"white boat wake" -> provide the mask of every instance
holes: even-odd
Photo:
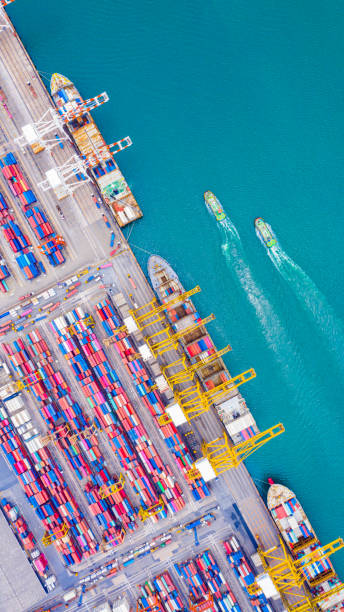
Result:
[[[280,320],[274,309],[254,278],[244,252],[239,234],[236,228],[227,216],[226,220],[218,224],[222,229],[225,239],[222,250],[228,266],[238,281],[254,311],[260,324],[265,340],[268,346],[273,352],[276,360],[282,368],[282,374],[287,379],[293,378],[293,389],[297,388],[296,381],[304,381],[307,376],[306,369],[298,352],[297,348],[289,337],[287,332]],[[290,369],[293,369],[293,376],[291,376]]]
[[[267,249],[268,254],[276,269],[288,284],[306,312],[311,316],[316,326],[317,332],[325,339],[329,352],[335,355],[336,359],[343,354],[344,340],[344,326],[341,320],[337,316],[325,297],[312,280],[297,263],[291,259],[279,244],[271,249]],[[344,364],[339,364],[343,368]]]

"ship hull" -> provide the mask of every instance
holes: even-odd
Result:
[[[183,340],[183,348],[188,361],[191,365],[199,363],[200,367],[197,371],[197,375],[205,390],[220,385],[231,377],[221,357],[214,359],[209,365],[201,366],[202,362],[216,352],[216,348],[204,325],[199,326],[191,338],[186,336]],[[232,389],[215,407],[219,417],[230,436],[234,444],[242,442],[258,433],[258,429],[254,419],[238,389]],[[168,262],[158,255],[152,255],[148,261],[148,271],[151,283],[159,301],[165,303],[172,299],[185,293],[185,289],[176,273]],[[181,299],[180,304],[173,303],[173,307],[166,309],[167,318],[175,331],[185,329],[201,319],[191,299]]]
[[[295,493],[283,485],[273,483],[269,489],[267,499],[267,506],[278,529],[285,543],[295,558],[300,558],[319,548],[320,550],[320,543],[303,508],[295,495]],[[338,580],[336,574],[332,565],[328,559],[321,559],[318,561],[310,564],[308,559],[308,564],[301,568],[310,589],[316,589],[321,585],[327,590],[332,586],[327,582],[334,579]]]
[[[256,232],[258,236],[261,241],[267,248],[271,248],[277,245],[277,241],[272,231],[270,226],[261,218],[256,218],[254,222]]]
[[[209,211],[215,218],[219,222],[225,221],[226,215],[217,197],[210,191],[206,191],[204,194],[204,200],[207,207]]]
[[[76,146],[85,160],[92,160],[89,167],[106,203],[114,215],[118,224],[122,227],[135,220],[142,217],[142,213],[133,195],[110,150],[107,149],[106,144],[90,113],[86,112],[67,122],[69,132]],[[53,100],[60,113],[77,111],[79,105],[84,102],[74,83],[63,75],[56,73],[51,77],[50,89]]]

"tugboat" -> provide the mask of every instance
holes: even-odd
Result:
[[[258,237],[267,248],[270,248],[277,245],[277,241],[270,226],[261,218],[259,217],[255,219],[254,224]]]
[[[205,203],[210,213],[214,215],[217,221],[221,222],[222,221],[226,218],[226,214],[223,209],[219,201],[215,195],[210,191],[205,191],[204,196]]]

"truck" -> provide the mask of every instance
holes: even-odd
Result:
[[[66,603],[74,600],[77,596],[77,591],[75,588],[68,591],[63,595],[63,599]]]

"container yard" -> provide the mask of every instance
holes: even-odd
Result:
[[[228,562],[232,568],[243,590],[249,599],[251,608],[256,612],[271,612],[272,608],[269,604],[262,590],[259,590],[255,593],[251,593],[247,588],[255,582],[255,574],[252,568],[253,566],[245,553],[240,546],[238,539],[234,536],[231,536],[228,540],[223,542],[223,544]]]
[[[175,568],[179,576],[187,583],[189,591],[189,610],[214,610],[222,612],[226,612],[233,610],[236,612],[242,612],[231,589],[225,580],[220,570],[219,565],[210,551],[206,550],[194,559],[185,561],[180,564],[176,564]]]
[[[37,542],[26,521],[20,514],[18,508],[9,501],[4,498],[1,501],[0,509],[3,513],[7,521],[20,544],[26,553],[30,563],[43,585],[44,589],[48,592],[52,591],[56,585],[56,577],[50,571],[47,558],[37,545]]]
[[[164,573],[145,583],[141,588],[142,595],[138,601],[138,610],[145,610],[155,606],[160,606],[160,609],[167,612],[180,611],[185,610],[184,604],[172,579],[168,572],[164,572]]]
[[[9,593],[3,611],[82,610],[101,609],[223,612],[296,610],[295,596],[300,591],[310,609],[341,609],[342,587],[328,556],[344,545],[340,539],[324,549],[315,538],[308,520],[288,531],[285,570],[296,576],[293,594],[277,588],[278,581],[267,558],[270,550],[281,556],[286,549],[279,537],[281,510],[269,512],[243,462],[266,443],[276,444],[284,429],[280,422],[261,432],[241,390],[257,376],[248,364],[241,374],[231,375],[223,358],[232,350],[230,344],[218,351],[206,326],[216,317],[203,315],[196,306],[199,287],[185,288],[176,271],[159,254],[149,257],[148,282],[120,228],[143,215],[114,157],[133,143],[128,136],[108,145],[94,122],[93,111],[111,101],[106,91],[87,100],[67,77],[53,72],[47,91],[0,3],[0,13],[7,27],[0,29],[2,48],[0,55],[0,169],[0,286],[3,301],[0,305],[0,510],[0,533],[5,543],[12,537],[16,556],[22,556],[24,583],[27,589],[29,571],[33,585],[26,602],[14,589]],[[302,536],[310,547],[296,551],[291,544]],[[13,583],[13,567],[2,558],[5,572]]]

